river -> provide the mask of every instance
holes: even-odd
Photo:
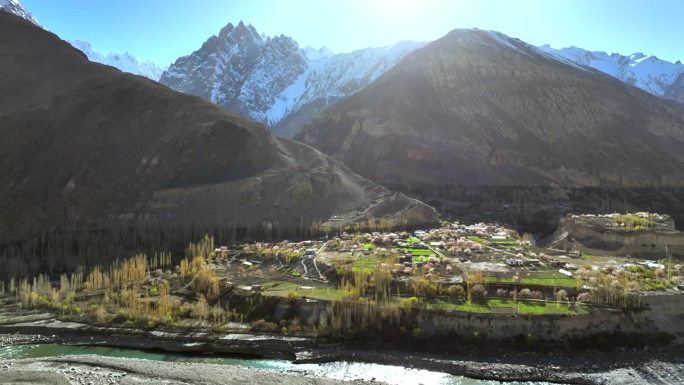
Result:
[[[398,366],[353,362],[335,362],[320,364],[296,364],[283,360],[235,358],[209,355],[194,355],[113,347],[52,344],[35,344],[33,345],[18,345],[0,348],[0,361],[10,359],[52,357],[68,355],[95,355],[103,357],[110,357],[153,360],[158,361],[204,363],[230,365],[252,368],[258,368],[277,371],[295,371],[304,374],[311,373],[333,379],[342,380],[373,380],[395,385],[412,384],[435,385],[486,385],[501,384],[497,381],[477,380],[428,370],[407,368]],[[551,385],[543,382],[511,382],[510,385]]]

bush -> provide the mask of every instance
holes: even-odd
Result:
[[[260,319],[256,321],[255,321],[251,329],[252,331],[257,332],[276,333],[280,331],[280,329],[279,325],[273,322],[269,322],[264,320],[265,319]]]
[[[500,288],[498,290],[497,288],[496,296],[502,298],[508,297],[508,292],[506,289]]]
[[[465,299],[465,292],[464,288],[460,285],[452,285],[454,286],[450,286],[447,290],[447,294],[452,297],[456,299],[461,300]]]
[[[419,303],[419,302],[418,298],[414,296],[415,297],[412,297],[402,300],[401,305],[402,307],[409,308],[414,308],[418,307]]]

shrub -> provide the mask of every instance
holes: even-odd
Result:
[[[264,320],[265,319],[258,319],[260,320],[255,321],[253,325],[252,326],[252,331],[258,332],[275,333],[276,333],[280,331],[280,329],[279,325],[273,322],[269,322]]]
[[[402,307],[409,308],[414,308],[418,307],[419,303],[419,302],[418,298],[414,296],[415,297],[412,297],[402,300],[401,305]]]
[[[450,286],[447,290],[447,294],[450,296],[455,298],[459,300],[463,300],[465,297],[465,292],[464,288],[460,285],[452,285],[454,286]]]

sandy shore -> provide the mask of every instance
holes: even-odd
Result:
[[[378,382],[350,381],[343,382],[290,371],[279,371],[223,365],[192,363],[162,362],[144,360],[90,356],[66,356],[57,358],[12,360],[0,366],[0,383],[12,385],[26,384],[45,385],[74,385],[78,384],[103,385],[129,385],[152,384],[178,385],[187,384],[268,385],[330,385],[353,384],[358,385],[383,384]]]

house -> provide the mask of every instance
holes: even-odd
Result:
[[[426,235],[426,232],[423,230],[415,230],[414,232],[414,236],[420,238],[422,236]]]
[[[312,248],[307,248],[304,253],[304,257],[313,257],[317,254],[317,250]]]
[[[512,266],[522,266],[524,265],[524,261],[521,259],[515,259],[509,258],[504,261],[507,265]]]

